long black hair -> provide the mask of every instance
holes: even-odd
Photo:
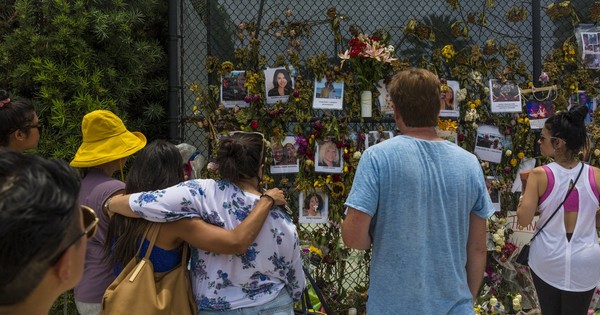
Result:
[[[588,150],[589,143],[587,140],[587,134],[584,120],[589,111],[589,109],[585,106],[577,105],[572,107],[568,112],[561,112],[547,119],[544,126],[550,133],[551,136],[562,139],[565,141],[567,147],[573,154],[577,154],[581,149]]]
[[[31,128],[26,128],[33,123],[35,113],[35,109],[31,102],[26,99],[10,100],[8,94],[5,90],[0,90],[0,146],[8,146],[11,133],[21,129],[28,136]]]
[[[126,193],[134,193],[144,191],[150,191],[162,189],[172,186],[184,181],[183,161],[181,155],[175,145],[163,140],[155,140],[139,152],[128,173],[126,183]],[[106,257],[112,265],[122,267],[130,261],[136,254],[139,242],[147,228],[152,223],[143,219],[129,218],[115,213],[111,219],[107,233],[105,248]]]

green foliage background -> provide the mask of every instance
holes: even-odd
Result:
[[[0,5],[0,88],[7,89],[12,97],[26,97],[32,99],[45,129],[37,152],[46,157],[71,159],[81,141],[80,121],[86,113],[98,109],[112,110],[125,120],[128,129],[142,131],[150,140],[166,133],[167,79],[167,2],[149,0],[129,1],[109,0],[99,1],[77,0],[73,1],[59,0],[44,1],[40,0],[1,0]]]

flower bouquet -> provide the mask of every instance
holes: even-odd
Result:
[[[343,70],[345,60],[350,62],[351,69],[357,80],[361,93],[361,117],[371,117],[372,99],[372,95],[371,91],[377,82],[384,78],[385,74],[389,71],[392,62],[398,60],[394,56],[395,50],[392,45],[388,45],[389,37],[384,35],[380,37],[361,34],[351,39],[348,44],[349,48],[338,56],[342,59],[341,64]]]
[[[371,90],[378,81],[384,78],[384,76],[391,67],[391,62],[398,60],[395,57],[395,49],[392,45],[388,45],[389,36],[378,37],[361,34],[351,39],[348,43],[349,47],[344,53],[340,53],[339,56],[342,60],[341,64],[343,69],[344,62],[349,60],[352,70],[358,79],[361,90]]]

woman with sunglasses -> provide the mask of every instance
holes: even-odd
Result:
[[[42,131],[39,119],[31,102],[25,99],[15,100],[11,100],[5,90],[0,90],[0,146],[9,148],[21,152],[38,147],[40,136]]]
[[[561,112],[549,118],[545,123],[538,142],[543,156],[553,158],[554,162],[535,168],[530,174],[517,210],[518,222],[523,227],[531,223],[537,210],[541,213],[536,225],[536,231],[545,226],[533,241],[530,248],[529,263],[531,273],[538,296],[542,314],[557,314],[570,315],[587,314],[594,290],[600,279],[600,249],[596,227],[598,223],[596,211],[599,205],[599,196],[600,170],[580,162],[577,157],[580,151],[588,148],[586,129],[584,122],[588,109],[584,106],[575,106],[567,112]],[[572,191],[567,193],[572,186]]]
[[[198,306],[199,314],[255,314],[280,311],[276,314],[293,314],[293,300],[299,300],[305,283],[296,228],[286,213],[278,208],[273,208],[257,238],[241,255],[225,255],[195,248],[192,255],[191,268],[194,295]],[[174,221],[187,218],[199,217],[211,224],[231,230],[237,227],[255,210],[251,210],[260,200],[269,200],[272,205],[271,196],[265,194],[259,186],[264,166],[265,142],[261,134],[253,133],[235,133],[221,141],[217,152],[216,161],[222,180],[203,179],[193,180],[162,190],[113,197],[108,206],[110,210],[128,216],[139,215],[150,221]]]
[[[256,237],[266,218],[272,205],[271,198],[262,198],[248,217],[235,230],[228,230],[209,224],[198,218],[190,218],[162,224],[154,249],[150,256],[155,272],[166,272],[178,266],[181,262],[182,246],[186,242],[194,247],[222,254],[242,254]],[[137,156],[128,173],[126,184],[126,193],[161,190],[180,183],[184,181],[184,171],[181,166],[183,162],[181,155],[176,146],[163,140],[156,140],[140,151]],[[126,217],[116,213],[111,217],[105,246],[108,260],[113,264],[116,277],[123,268],[135,255],[139,247],[141,238],[152,222],[141,219]],[[279,204],[283,204],[285,200],[282,190],[274,188],[265,193]],[[150,243],[145,239],[138,257],[143,257]]]
[[[80,180],[78,174],[62,160],[47,160],[35,155],[28,155],[6,148],[0,148],[0,310],[0,314],[47,314],[54,302],[61,293],[74,287],[82,276],[87,242],[85,237],[90,238],[93,234],[98,221],[91,209],[79,206],[78,195]]]

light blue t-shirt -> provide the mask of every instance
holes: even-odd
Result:
[[[405,136],[398,136],[369,148],[363,154],[358,166],[351,191],[345,205],[356,209],[372,216],[371,233],[373,244],[367,306],[367,314],[474,314],[472,297],[467,283],[466,266],[467,255],[466,251],[470,211],[485,219],[495,212],[486,188],[484,176],[476,156],[447,141],[427,141]]]

